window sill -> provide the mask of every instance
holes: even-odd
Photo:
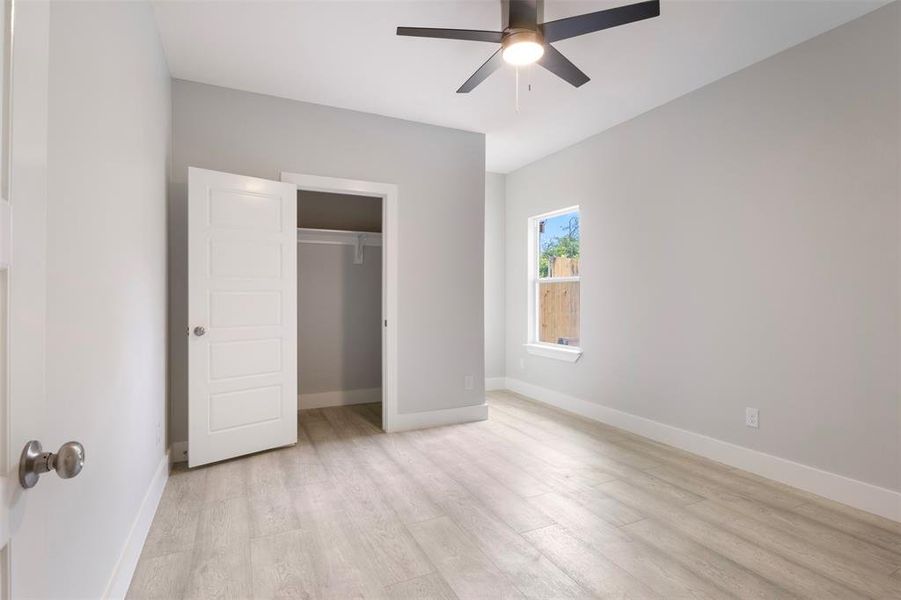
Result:
[[[558,345],[529,343],[524,345],[527,352],[534,355],[568,362],[574,362],[578,361],[582,354],[582,350],[580,348]]]

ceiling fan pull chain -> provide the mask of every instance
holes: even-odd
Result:
[[[515,110],[518,114],[520,109],[519,98],[519,66],[515,66]]]

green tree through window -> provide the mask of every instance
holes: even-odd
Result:
[[[559,227],[560,234],[549,238],[540,240],[539,273],[540,278],[550,277],[550,265],[553,257],[576,258],[580,257],[579,220],[578,214],[562,215],[567,218],[566,222]],[[540,238],[544,238],[545,220],[540,225]]]

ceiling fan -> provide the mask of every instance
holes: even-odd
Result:
[[[456,93],[469,93],[505,62],[518,66],[537,63],[577,88],[591,79],[550,44],[554,42],[658,16],[660,12],[660,0],[650,0],[638,3],[548,22],[542,22],[544,0],[501,0],[502,7],[503,31],[407,27],[397,27],[397,35],[405,36],[476,41],[502,44],[500,48],[458,89]]]

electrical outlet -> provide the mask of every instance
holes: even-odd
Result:
[[[474,388],[474,377],[471,375],[466,375],[464,378],[464,386],[465,390],[473,390]]]
[[[759,428],[759,412],[757,408],[747,407],[745,415],[745,422],[746,426],[753,428]]]
[[[158,421],[156,425],[156,445],[160,445],[162,441],[162,432],[161,421]]]

